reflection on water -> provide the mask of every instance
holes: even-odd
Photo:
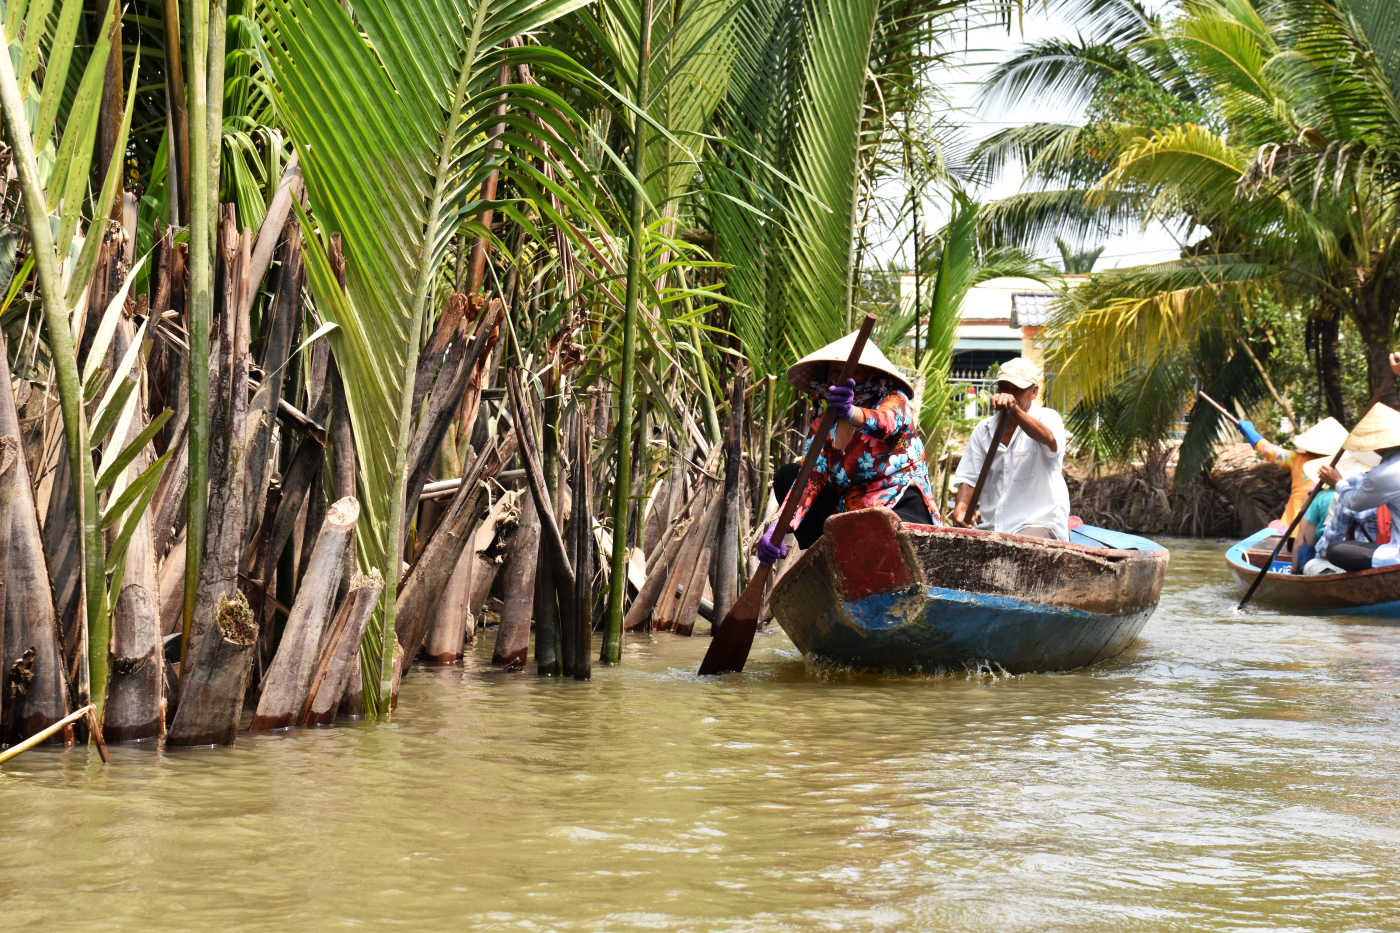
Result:
[[[234,749],[175,754],[124,746],[105,769],[82,752],[32,751],[0,770],[0,901],[4,928],[275,930],[397,925],[407,929],[707,929],[1400,928],[1400,628],[1252,610],[1238,615],[1218,542],[1176,542],[1162,605],[1137,644],[1122,659],[1079,673],[1009,677],[889,678],[810,668],[778,631],[759,636],[747,673],[704,684],[692,676],[708,640],[665,636],[629,642],[624,665],[580,684],[491,671],[489,642],[464,669],[417,673],[405,683],[395,723],[241,739]]]

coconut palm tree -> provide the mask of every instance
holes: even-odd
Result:
[[[1055,244],[1060,254],[1062,271],[1068,274],[1086,274],[1091,272],[1098,259],[1102,254],[1105,247],[1099,246],[1091,249],[1087,248],[1076,250],[1061,238],[1055,237]]]
[[[1138,0],[1054,0],[1054,9],[1078,25],[1081,33],[1071,39],[1052,38],[1028,44],[992,70],[981,94],[983,102],[1012,106],[1044,98],[1085,107],[1086,119],[1076,123],[1037,122],[998,131],[975,146],[969,160],[978,179],[992,179],[1016,166],[1023,176],[1022,192],[984,205],[981,216],[984,233],[998,243],[1048,247],[1056,236],[1083,241],[1144,218],[1151,203],[1146,193],[1129,188],[1099,188],[1092,203],[1084,195],[1113,165],[1125,145],[1138,136],[1183,122],[1201,122],[1200,92],[1183,66],[1180,51],[1167,41],[1162,31],[1164,11],[1154,11]],[[1171,218],[1189,231],[1190,217]]]
[[[1096,121],[1080,127],[1034,126],[999,134],[978,148],[979,165],[990,172],[1019,159],[1036,189],[987,207],[989,232],[1016,242],[1108,229],[1126,220],[1159,220],[1183,239],[1183,259],[1149,268],[1108,271],[1066,297],[1059,325],[1049,333],[1060,393],[1085,401],[1081,414],[1123,426],[1125,439],[1153,436],[1163,421],[1153,404],[1170,386],[1172,398],[1185,401],[1192,382],[1247,399],[1275,391],[1265,371],[1250,308],[1260,297],[1305,306],[1330,412],[1343,417],[1336,335],[1342,319],[1356,326],[1366,344],[1370,382],[1375,390],[1387,371],[1384,361],[1395,314],[1391,268],[1395,152],[1395,39],[1392,22],[1376,4],[1294,0],[1264,5],[1238,0],[1192,0],[1167,24],[1131,0],[1088,0],[1064,4],[1088,25],[1091,40],[1040,43],[1000,66],[990,85],[993,94],[1010,98],[1077,86]],[[1189,431],[1183,461],[1198,462],[1219,422],[1206,412]],[[1137,430],[1127,430],[1133,412],[1141,416]],[[1209,234],[1189,244],[1193,229]]]
[[[1400,148],[1400,112],[1388,78],[1358,23],[1345,9],[1324,0],[1290,0],[1259,9],[1241,0],[1205,0],[1193,4],[1168,37],[1208,96],[1222,128],[1184,123],[1134,140],[1095,186],[1094,195],[1133,186],[1152,196],[1155,216],[1176,215],[1182,207],[1211,232],[1179,261],[1150,272],[1105,277],[1097,289],[1073,296],[1073,311],[1056,332],[1062,376],[1091,399],[1129,369],[1140,370],[1165,357],[1172,344],[1190,341],[1192,329],[1239,328],[1252,296],[1264,290],[1306,303],[1319,319],[1350,318],[1365,341],[1371,390],[1378,390],[1388,371],[1386,356],[1399,302],[1394,167]],[[1327,393],[1332,414],[1342,418],[1339,391]]]

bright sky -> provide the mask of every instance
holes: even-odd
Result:
[[[974,29],[967,38],[968,49],[955,54],[956,65],[935,78],[960,114],[949,114],[950,121],[967,126],[970,143],[1010,126],[1042,121],[1077,121],[1084,115],[1081,108],[1066,106],[1064,99],[1046,98],[1023,102],[1012,109],[999,102],[980,105],[977,98],[980,85],[994,64],[1006,58],[1022,44],[1056,36],[1073,36],[1076,30],[1063,16],[1046,11],[1040,2],[1028,3],[1022,22],[1014,24],[1010,33],[1000,26]],[[1179,246],[1166,229],[1155,226],[1144,230],[1135,226],[1104,239],[1105,250],[1095,269],[1142,264],[1174,258],[1179,254]],[[982,202],[1014,194],[1020,189],[1021,179],[1012,167],[995,184],[970,192]],[[886,234],[872,238],[883,241],[874,251],[883,260],[900,258],[905,266],[912,264],[907,245],[901,250],[899,240],[907,238],[908,231],[901,231],[899,237]],[[945,206],[935,192],[924,200],[928,233],[937,230],[947,219]],[[906,196],[902,185],[881,193],[895,202]],[[1057,253],[1044,257],[1059,262]]]

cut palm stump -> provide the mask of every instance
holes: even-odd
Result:
[[[276,655],[263,680],[262,693],[249,731],[257,732],[286,728],[296,720],[306,705],[319,655],[322,638],[331,616],[360,511],[358,503],[353,497],[344,497],[332,505],[323,522],[305,574],[287,620]]]
[[[300,719],[302,727],[326,725],[332,721],[350,682],[359,665],[359,648],[371,616],[385,585],[379,572],[376,568],[367,575],[356,574],[351,583],[349,592],[327,634]]]

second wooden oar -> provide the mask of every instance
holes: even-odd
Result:
[[[762,608],[765,587],[772,573],[772,564],[761,563],[759,568],[716,630],[698,672],[702,676],[742,671],[750,651]],[[835,421],[835,412],[826,405],[798,474],[784,500],[775,528],[775,534],[786,535],[798,504],[805,491],[829,432]],[[853,376],[876,318],[868,313],[860,327],[850,355],[841,372],[838,383],[842,385]]]
[[[1002,409],[995,426],[994,432],[965,512],[965,518],[969,525],[972,525],[984,486],[1001,442],[1001,438],[1007,422],[1011,414],[1010,409]]]
[[[1239,419],[1233,415],[1221,405],[1204,392],[1198,390],[1198,396],[1212,407],[1216,409],[1226,420],[1237,428],[1239,427]]]

